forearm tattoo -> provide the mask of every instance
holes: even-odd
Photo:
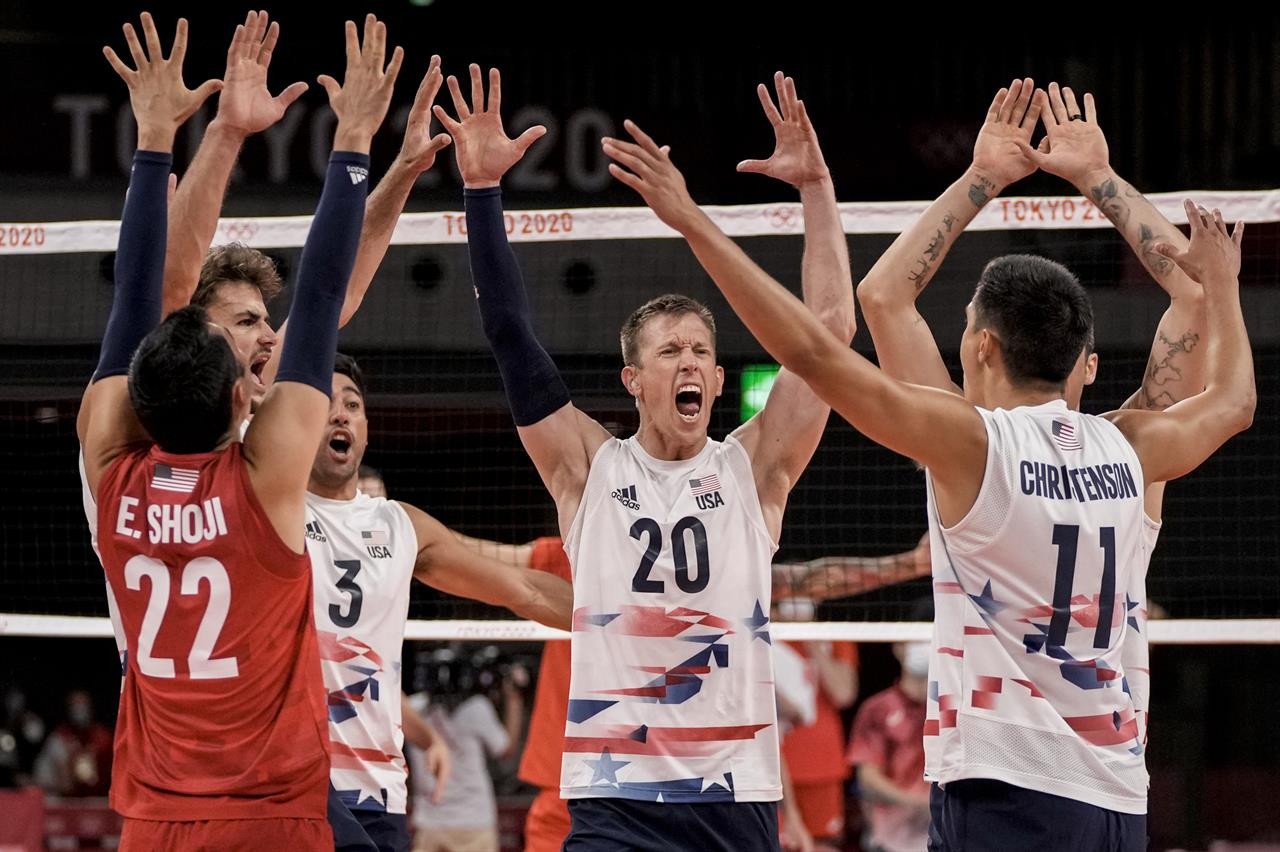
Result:
[[[1117,228],[1122,230],[1130,218],[1130,210],[1126,201],[1119,195],[1116,183],[1113,179],[1108,179],[1100,185],[1091,188],[1091,196],[1094,203]]]
[[[1159,241],[1159,235],[1155,233],[1151,227],[1145,224],[1140,224],[1139,240],[1142,259],[1149,270],[1158,277],[1163,277],[1169,273],[1173,265],[1171,260],[1155,250],[1155,246]]]
[[[980,208],[985,205],[992,195],[992,190],[996,189],[994,182],[980,175],[976,175],[976,182],[970,185],[968,192],[969,199],[975,206]]]

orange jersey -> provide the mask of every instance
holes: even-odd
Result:
[[[553,640],[544,643],[526,746],[519,765],[518,778],[543,789],[559,788],[564,735],[566,727],[570,677],[570,640]],[[529,567],[534,570],[544,571],[571,582],[571,569],[561,541],[558,537],[539,538],[534,545]]]
[[[98,529],[102,563],[117,602],[129,650],[116,730],[111,805],[127,818],[166,821],[325,818],[329,764],[324,691],[312,611],[311,569],[307,555],[293,553],[279,538],[253,492],[239,442],[219,451],[187,455],[168,454],[155,447],[126,454],[109,467],[98,486]]]
[[[845,749],[845,733],[840,713],[819,686],[817,698],[817,716],[813,724],[793,728],[783,738],[781,749],[794,783],[798,785],[841,780],[849,776],[849,769],[844,759]],[[850,642],[833,642],[832,658],[856,666],[858,661],[856,644]],[[807,660],[811,657],[806,643],[790,642],[791,647]]]

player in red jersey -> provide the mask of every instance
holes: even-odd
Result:
[[[323,687],[312,616],[311,571],[304,544],[304,492],[329,405],[339,312],[353,264],[368,186],[368,153],[372,135],[384,118],[403,53],[397,47],[385,68],[385,26],[368,16],[362,46],[353,23],[346,24],[347,68],[344,84],[321,76],[338,119],[325,188],[303,253],[291,316],[293,328],[276,380],[242,442],[234,440],[249,409],[253,383],[225,328],[210,324],[202,307],[183,308],[159,324],[166,235],[166,191],[175,129],[220,85],[213,80],[190,92],[181,81],[187,22],[180,21],[170,57],[164,58],[154,22],[143,13],[145,49],[130,25],[124,29],[135,70],[106,48],[107,60],[128,85],[140,141],[122,219],[112,312],[82,423],[86,479],[97,500],[102,563],[116,595],[129,652],[117,728],[111,802],[126,817],[121,849],[333,848],[325,811],[329,763]]]

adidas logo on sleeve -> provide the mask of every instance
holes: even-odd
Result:
[[[612,492],[611,497],[629,509],[636,511],[640,510],[640,505],[637,500],[636,485],[631,485],[626,487],[617,489]]]
[[[367,180],[368,176],[368,170],[360,166],[351,165],[347,165],[346,169],[353,185],[359,184]]]

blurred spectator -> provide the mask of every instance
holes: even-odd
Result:
[[[929,818],[929,783],[924,780],[923,730],[925,718],[930,641],[895,643],[894,652],[902,667],[901,676],[893,686],[866,699],[855,718],[848,760],[855,768],[867,826],[862,847],[869,852],[919,852],[927,847]],[[923,620],[923,611],[916,618]]]
[[[436,652],[430,678],[429,697],[420,693],[410,699],[449,745],[453,767],[444,792],[435,798],[435,780],[424,770],[420,752],[412,749],[414,852],[498,852],[497,807],[487,759],[509,756],[518,743],[523,712],[523,700],[518,681],[529,677],[518,667],[500,680],[504,704],[502,719],[483,690],[493,677],[492,667],[482,668],[476,660],[464,659],[452,648]]]
[[[358,490],[371,497],[387,498],[387,490],[382,476],[378,470],[366,465],[361,465],[358,472]]]
[[[67,721],[57,727],[49,736],[36,761],[35,780],[47,793],[66,796],[106,796],[110,787],[113,737],[110,729],[94,720],[93,703],[87,691],[74,689],[67,696]]]
[[[25,694],[20,687],[13,685],[5,691],[4,720],[0,725],[0,787],[25,786],[33,783],[34,765],[45,739],[46,726],[42,718],[27,707]]]

